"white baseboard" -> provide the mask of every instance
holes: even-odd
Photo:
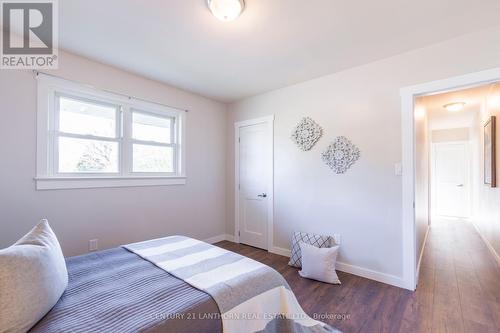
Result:
[[[405,281],[400,277],[357,266],[341,262],[336,262],[336,269],[340,271],[359,276],[369,279],[388,284],[402,288],[406,288]],[[283,248],[275,246],[269,250],[269,252],[287,257],[291,257],[291,250]]]
[[[341,262],[336,262],[336,269],[343,272],[355,275],[380,282],[402,288],[406,288],[406,284],[404,280],[400,277],[394,275],[388,274],[357,266]]]
[[[211,244],[217,243],[223,241],[229,241],[234,242],[234,237],[233,235],[225,234],[221,234],[223,235],[219,235],[208,238],[203,240],[205,242]]]
[[[402,288],[406,288],[405,281],[400,277],[393,275],[384,273],[361,267],[341,262],[337,262],[336,269],[340,271],[355,275],[391,285]],[[287,257],[291,257],[291,251],[288,249],[275,246],[268,250],[268,251],[275,254],[280,255]],[[210,238],[204,242],[211,243],[215,243],[224,240],[230,241],[234,242],[234,235],[221,235]]]
[[[291,255],[291,251],[288,249],[277,247],[275,246],[268,250],[269,252],[283,256],[290,257]]]
[[[420,271],[421,263],[427,241],[427,239],[430,227],[428,224],[426,231],[423,242],[422,248],[420,253],[418,262],[417,267],[416,274],[416,278],[417,284],[419,280],[419,275]]]
[[[475,223],[471,222],[472,226],[473,225],[477,232],[480,236],[483,241],[484,242],[491,253],[496,260],[497,264],[500,265],[500,257],[498,253],[496,252],[494,248],[484,235],[482,233],[479,228]]]

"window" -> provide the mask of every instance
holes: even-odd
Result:
[[[120,106],[116,105],[99,103],[98,101],[85,100],[74,97],[56,95],[54,143],[55,174],[60,174],[119,173],[119,152],[120,136],[118,123]]]
[[[185,184],[183,137],[184,111],[178,110],[157,104],[100,91],[68,81],[40,74],[38,84],[39,105],[38,109],[37,158],[37,189],[158,185]]]
[[[160,117],[137,111],[133,111],[132,116],[132,131],[133,153],[133,172],[164,172],[169,173],[174,172],[174,154],[175,150],[174,137],[174,132],[175,119],[166,117]]]

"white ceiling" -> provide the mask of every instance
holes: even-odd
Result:
[[[204,0],[60,0],[60,45],[62,49],[194,92],[224,102],[229,102],[366,63],[457,36],[499,24],[500,1],[496,0],[364,0],[246,0],[246,8],[242,16],[233,22],[223,23],[211,15]]]

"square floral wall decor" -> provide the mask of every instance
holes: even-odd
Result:
[[[306,117],[301,120],[292,133],[291,138],[303,151],[309,151],[322,136],[322,129],[315,121],[308,117]]]

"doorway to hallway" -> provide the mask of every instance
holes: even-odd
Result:
[[[418,279],[427,237],[432,227],[437,226],[438,222],[446,221],[448,225],[455,223],[468,223],[477,230],[493,257],[499,261],[498,251],[499,245],[497,241],[500,234],[496,219],[497,204],[492,201],[500,197],[500,192],[487,182],[484,170],[493,170],[494,174],[499,172],[494,168],[487,169],[486,164],[490,157],[486,158],[485,125],[493,118],[500,115],[500,83],[494,82],[456,90],[447,90],[426,95],[416,96],[414,100],[415,163],[414,186],[414,219],[416,278]]]

